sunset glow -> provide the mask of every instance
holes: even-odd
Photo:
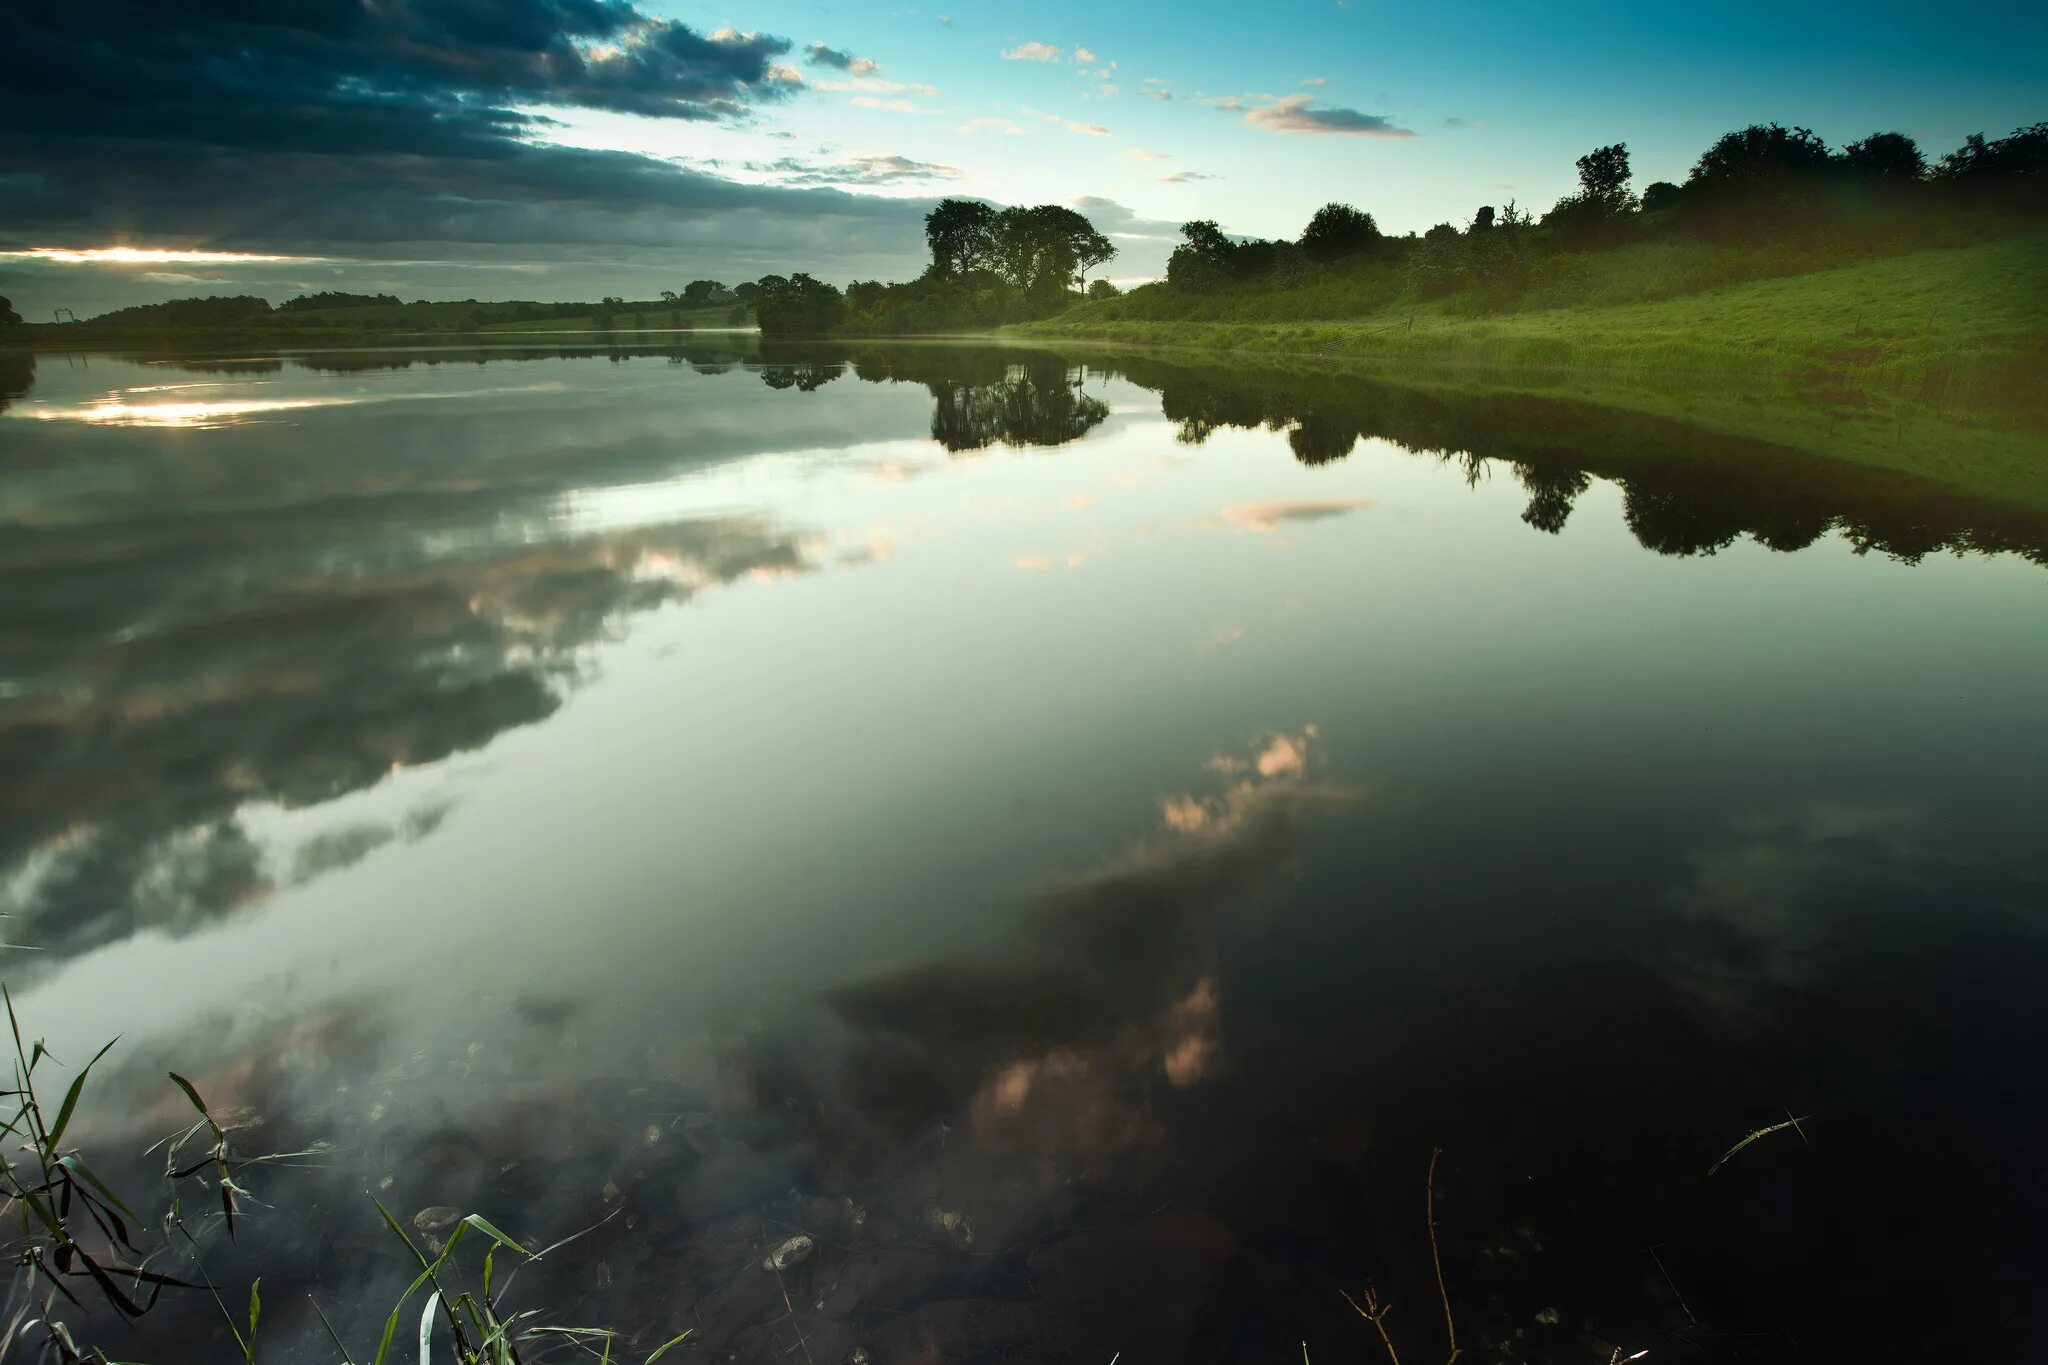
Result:
[[[234,265],[239,264],[311,263],[330,261],[330,257],[120,246],[88,248],[37,247],[0,252],[0,258],[44,261],[56,264],[145,265],[186,264]]]

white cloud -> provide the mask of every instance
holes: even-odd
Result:
[[[867,95],[857,95],[850,101],[854,106],[881,111],[920,114],[931,112],[903,98],[885,99]]]
[[[1384,116],[1364,114],[1347,108],[1317,108],[1307,93],[1284,97],[1264,106],[1249,109],[1244,120],[1248,125],[1278,131],[1405,139],[1415,136],[1412,132],[1397,126]],[[1226,104],[1218,107],[1239,108],[1238,104]]]
[[[984,132],[994,132],[1010,135],[1021,134],[1024,130],[1021,126],[1008,119],[995,117],[981,116],[972,119],[956,128],[957,132],[969,134]]]
[[[1035,110],[1027,107],[1021,111],[1027,116],[1058,125],[1070,132],[1092,136],[1110,136],[1109,130],[1101,125],[1070,120],[1058,115]]]
[[[939,88],[920,82],[899,82],[873,77],[858,77],[842,81],[828,80],[811,82],[812,88],[822,92],[857,91],[867,93],[889,93],[896,94],[908,92],[930,97],[940,95]]]
[[[1004,60],[1017,61],[1053,62],[1063,59],[1064,50],[1057,46],[1034,41],[1023,43],[1014,48],[1002,51],[1000,55]]]

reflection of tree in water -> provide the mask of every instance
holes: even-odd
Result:
[[[1289,433],[1288,443],[1297,460],[1306,465],[1319,465],[1347,457],[1356,444],[1358,433],[1344,423],[1310,412],[1299,419]]]
[[[1063,360],[1048,355],[1012,365],[1000,381],[976,384],[941,381],[932,385],[934,404],[931,435],[949,451],[981,450],[999,441],[1014,446],[1055,446],[1079,439],[1108,416],[1108,406],[1082,389],[1083,372],[1070,369]]]
[[[1838,530],[1859,553],[1874,550],[1910,563],[1937,551],[2011,553],[2048,565],[2048,530],[2041,517],[1948,494],[1909,477],[1844,466],[1801,452],[1637,414],[1527,395],[1458,394],[1402,388],[1359,377],[1185,363],[1118,353],[1100,360],[1102,368],[1159,393],[1163,415],[1178,425],[1177,439],[1198,445],[1219,427],[1282,430],[1300,462],[1318,466],[1350,455],[1359,439],[1380,439],[1454,464],[1470,487],[1485,482],[1495,461],[1505,462],[1530,495],[1521,520],[1538,530],[1557,535],[1596,476],[1621,485],[1627,523],[1645,549],[1668,555],[1712,554],[1744,536],[1776,551],[1797,551]]]
[[[1089,371],[1051,353],[984,346],[866,346],[852,357],[855,376],[869,383],[918,383],[928,388],[933,398],[932,437],[950,452],[981,450],[999,442],[1015,446],[1058,446],[1078,439],[1106,419],[1109,407],[1082,388]]]
[[[801,392],[811,392],[840,377],[844,368],[842,364],[813,361],[762,363],[759,372],[763,383],[774,389],[795,389]]]
[[[1531,495],[1521,519],[1534,528],[1554,535],[1562,532],[1577,498],[1590,487],[1590,479],[1584,471],[1566,465],[1546,466],[1517,462],[1513,467],[1517,478]]]
[[[22,354],[0,354],[0,413],[4,413],[13,402],[25,396],[34,385],[36,372],[35,356]]]

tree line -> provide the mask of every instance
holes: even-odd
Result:
[[[1724,135],[1701,154],[1684,183],[1654,182],[1636,192],[1626,143],[1597,148],[1577,160],[1578,186],[1539,218],[1514,203],[1480,206],[1462,229],[1448,222],[1402,238],[1384,234],[1371,214],[1341,201],[1322,206],[1294,242],[1233,238],[1212,221],[1187,222],[1168,266],[1167,287],[1177,292],[1207,292],[1248,281],[1286,283],[1316,267],[1351,261],[1399,263],[1416,291],[1430,298],[1470,286],[1513,282],[1545,251],[1587,251],[1680,234],[1741,246],[1766,247],[1778,238],[1821,231],[1875,215],[1979,210],[2036,217],[2048,209],[2048,123],[2037,123],[1994,141],[1977,134],[1932,164],[1910,136],[1883,131],[1835,150],[1809,128],[1755,124]]]
[[[1086,216],[1066,206],[1049,204],[1000,208],[975,200],[944,199],[924,219],[930,262],[918,279],[899,283],[856,280],[843,292],[803,274],[763,279],[766,289],[754,310],[763,334],[815,334],[840,328],[865,333],[915,333],[985,329],[1059,313],[1084,296],[1080,288],[1088,272],[1114,259],[1118,249]],[[1118,292],[1106,280],[1096,280],[1085,296],[1103,298]]]

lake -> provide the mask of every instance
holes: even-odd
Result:
[[[332,1362],[316,1299],[361,1361],[415,1267],[372,1201],[427,1238],[467,1211],[535,1245],[596,1228],[523,1271],[514,1304],[635,1335],[630,1361],[689,1326],[675,1359],[793,1361],[1375,1359],[1367,1290],[1406,1359],[1475,1361],[2022,1359],[2047,1308],[2048,846],[2048,519],[1770,445],[1566,401],[1175,356],[927,344],[785,346],[709,333],[652,346],[517,346],[219,359],[0,357],[0,891],[7,981],[24,1028],[74,1067],[116,1034],[71,1135],[131,1193],[162,1185],[153,1143],[192,1121],[172,1068],[232,1123],[238,1153],[314,1153],[244,1168],[242,1216],[188,1224],[229,1300],[263,1276],[265,1360]],[[171,1296],[110,1351],[156,1362],[237,1355],[204,1295]],[[780,1272],[761,1260],[798,1233],[813,1247]]]

